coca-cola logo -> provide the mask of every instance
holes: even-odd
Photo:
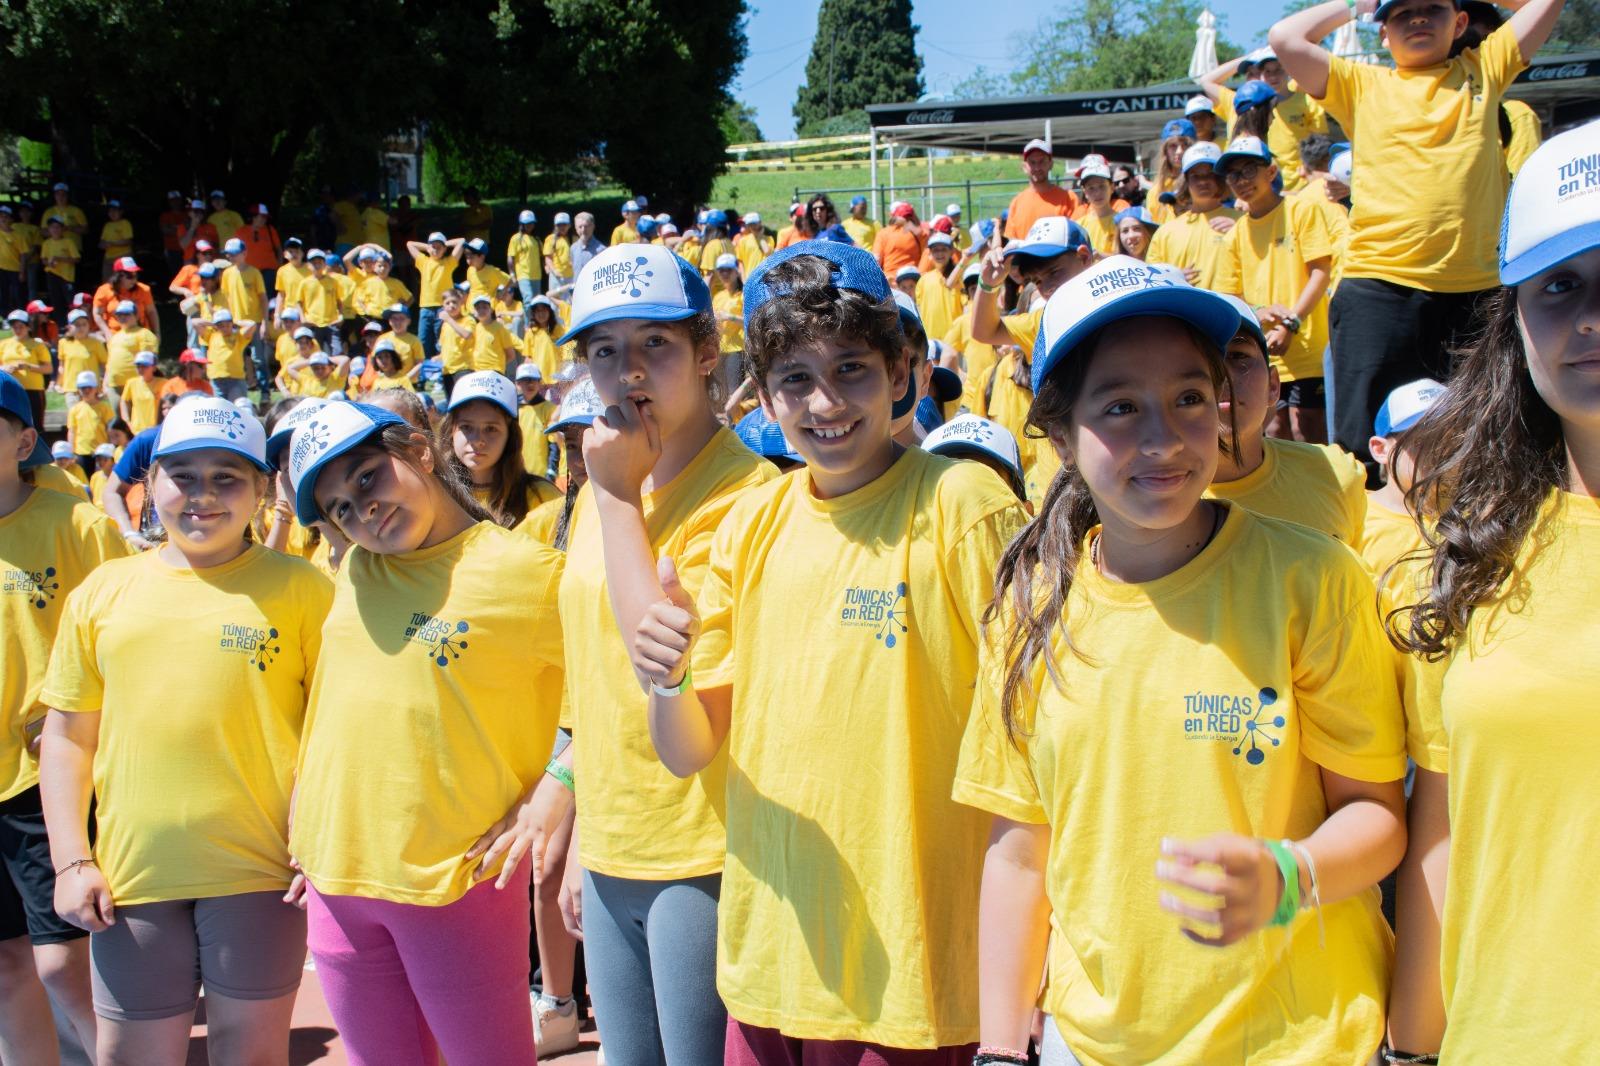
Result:
[[[947,109],[927,111],[914,111],[907,114],[905,120],[906,124],[940,124],[954,121],[955,115],[954,110]]]
[[[1530,71],[1528,75],[1528,81],[1564,80],[1580,78],[1587,76],[1589,64],[1581,62],[1563,64],[1557,67],[1548,66],[1536,68]]]

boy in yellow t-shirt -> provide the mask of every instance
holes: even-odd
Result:
[[[442,232],[433,231],[426,242],[409,241],[406,247],[419,274],[418,304],[419,308],[418,333],[428,359],[438,355],[442,328],[439,318],[444,295],[452,285],[454,272],[459,264],[465,242],[463,238],[447,239]]]
[[[387,340],[392,344],[400,358],[400,371],[409,372],[424,361],[423,345],[417,336],[409,331],[411,316],[405,304],[394,304],[387,308],[384,315],[389,330],[377,338],[376,344],[380,344]]]
[[[524,306],[540,293],[543,277],[543,245],[534,233],[536,216],[533,211],[524,209],[518,215],[518,231],[508,241],[506,261],[512,283]]]
[[[1190,209],[1161,227],[1151,239],[1146,261],[1180,267],[1191,285],[1217,291],[1221,272],[1227,263],[1231,241],[1230,233],[1242,212],[1223,205],[1224,183],[1214,167],[1222,152],[1213,142],[1201,141],[1184,151],[1180,187],[1189,199]]]
[[[115,446],[108,442],[96,447],[93,457],[94,471],[90,476],[88,485],[89,495],[92,503],[103,512],[105,508],[103,501],[103,492],[113,471],[117,457]]]
[[[96,446],[108,442],[108,428],[117,415],[112,407],[101,395],[98,378],[93,371],[82,371],[75,380],[76,399],[67,412],[67,439],[86,479],[94,471],[92,457]]]
[[[1110,167],[1102,156],[1094,155],[1086,158],[1077,172],[1083,209],[1075,219],[1087,234],[1094,252],[1101,255],[1113,254],[1118,250],[1117,237],[1116,209],[1113,203]]]
[[[1257,137],[1237,137],[1215,164],[1237,199],[1247,202],[1249,212],[1235,223],[1228,255],[1218,273],[1217,291],[1240,295],[1256,310],[1264,328],[1268,350],[1285,386],[1282,401],[1285,409],[1275,421],[1273,435],[1313,443],[1327,441],[1326,400],[1322,371],[1322,354],[1328,339],[1326,290],[1331,276],[1333,241],[1322,209],[1300,198],[1284,198],[1272,185],[1278,171],[1269,151]]]
[[[466,276],[469,300],[481,294],[492,298],[497,290],[510,281],[510,276],[487,261],[488,245],[484,240],[474,238],[465,245],[464,255],[467,263]]]
[[[518,393],[518,421],[521,432],[523,465],[528,472],[537,476],[548,476],[552,454],[552,443],[546,435],[546,428],[556,417],[557,406],[542,395],[543,382],[540,368],[532,362],[523,362],[517,366],[514,377]]]
[[[965,300],[962,290],[951,276],[956,268],[953,238],[948,234],[937,232],[929,236],[927,248],[934,265],[933,269],[922,274],[917,281],[913,296],[926,333],[930,338],[939,339],[949,332],[950,326],[964,314]]]
[[[111,264],[118,258],[131,255],[133,250],[133,227],[131,222],[125,218],[120,200],[112,199],[106,202],[107,221],[103,224],[99,242],[104,264],[103,275],[109,277],[111,271]]]
[[[639,239],[638,225],[642,215],[642,207],[634,200],[627,200],[621,208],[622,222],[614,228],[609,241],[610,246],[628,243],[637,243]]]
[[[67,333],[59,340],[57,349],[58,365],[57,384],[64,393],[83,371],[92,371],[104,378],[109,355],[104,340],[93,331],[93,324],[88,312],[82,309],[73,309],[67,315]]]
[[[566,289],[573,281],[573,266],[571,256],[571,216],[566,212],[558,212],[554,217],[554,229],[543,241],[542,252],[549,283],[547,287],[550,292]],[[531,301],[524,300],[525,305]]]
[[[155,375],[156,357],[154,351],[144,350],[135,354],[134,361],[136,375],[124,382],[119,402],[119,412],[122,419],[134,434],[155,426],[159,419],[159,394],[166,383]]]
[[[952,802],[950,788],[976,677],[978,633],[1001,552],[1028,517],[1008,487],[981,466],[896,446],[891,435],[892,407],[910,380],[898,328],[878,326],[789,348],[753,317],[773,303],[790,328],[823,329],[845,315],[889,323],[890,290],[878,262],[862,248],[811,240],[774,253],[745,285],[750,359],[762,402],[808,465],[742,494],[719,526],[698,598],[683,592],[669,558],[661,563],[664,596],[645,612],[633,663],[652,681],[649,714],[657,755],[675,775],[695,773],[727,745],[726,854],[719,907],[718,988],[729,1012],[728,1061],[957,1061],[978,1038],[976,904],[989,818]],[[588,459],[592,486],[606,478],[591,441]],[[767,710],[781,703],[809,710],[780,718]],[[811,308],[836,304],[822,321]],[[813,391],[831,381],[826,400]]]
[[[74,236],[66,231],[65,223],[58,215],[51,215],[46,221],[46,237],[41,246],[40,255],[50,302],[56,306],[63,306],[70,302],[71,290],[75,280],[77,267],[80,257],[79,246]]]

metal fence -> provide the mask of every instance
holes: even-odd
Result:
[[[833,188],[795,186],[794,202],[803,203],[812,196],[822,193],[830,197],[843,217],[850,199],[856,195],[866,196],[871,205],[870,216],[881,221],[888,218],[888,204],[899,199],[910,202],[924,220],[943,212],[950,203],[962,206],[964,220],[968,225],[985,218],[996,218],[1027,184],[1019,175],[1018,179],[937,181],[907,183],[891,180],[877,189],[877,203],[872,204],[874,189],[869,186]],[[1052,174],[1052,180],[1059,185],[1072,184],[1065,169],[1058,174]]]

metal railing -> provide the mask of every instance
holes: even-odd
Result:
[[[937,181],[916,183],[892,182],[877,189],[878,199],[870,216],[881,221],[888,218],[888,205],[897,200],[910,201],[924,219],[933,217],[952,202],[960,204],[963,211],[962,218],[967,225],[984,218],[996,218],[1027,184],[1020,179]],[[795,186],[794,202],[803,203],[814,195],[823,194],[830,197],[843,218],[852,196],[863,195],[871,201],[874,191],[870,186],[831,188]],[[1052,181],[1063,186],[1076,185],[1075,180],[1064,170],[1058,174],[1052,174]]]

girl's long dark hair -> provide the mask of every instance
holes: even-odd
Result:
[[[1487,324],[1474,343],[1461,352],[1446,393],[1400,441],[1416,460],[1417,476],[1406,498],[1413,513],[1419,516],[1430,562],[1428,589],[1421,602],[1395,610],[1388,619],[1391,640],[1402,649],[1434,661],[1445,657],[1466,632],[1474,609],[1497,601],[1550,493],[1566,484],[1566,450],[1559,418],[1537,393],[1530,375],[1517,316],[1515,288],[1501,288],[1487,301]]]
[[[1027,732],[1022,707],[1033,695],[1032,675],[1041,659],[1050,682],[1060,689],[1065,683],[1050,647],[1058,631],[1071,654],[1080,655],[1067,620],[1067,604],[1085,536],[1100,520],[1091,494],[1077,467],[1067,462],[1055,475],[1033,521],[1011,541],[1003,553],[996,574],[993,599],[982,618],[986,628],[998,620],[1004,621],[1001,715],[1005,732],[1013,740]],[[1117,322],[1090,336],[1043,381],[1029,410],[1025,430],[1028,437],[1048,436],[1051,430],[1066,433],[1096,350]],[[1182,322],[1184,330],[1205,357],[1216,394],[1221,397],[1228,381],[1222,351],[1197,329]]]
[[[1253,107],[1236,117],[1231,137],[1247,135],[1254,136],[1265,142],[1275,107],[1271,102]]]
[[[544,478],[527,472],[522,455],[522,434],[519,421],[496,404],[481,400],[488,405],[506,422],[506,443],[502,454],[493,466],[488,490],[489,500],[487,506],[494,520],[507,528],[513,528],[525,518],[529,510],[528,493],[538,482],[545,482]],[[470,472],[454,452],[451,440],[456,419],[454,411],[446,413],[438,428],[437,445],[453,475],[470,489],[472,481]]]

